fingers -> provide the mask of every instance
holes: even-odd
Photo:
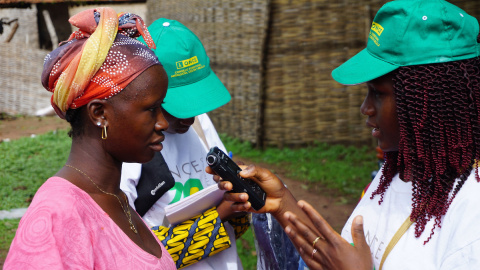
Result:
[[[209,173],[207,174],[212,174],[213,176],[213,180],[217,183],[219,183],[221,179],[221,177],[215,173],[211,167],[209,166],[208,165],[205,169],[205,172]]]
[[[240,173],[241,177],[250,179],[257,183],[267,194],[267,200],[284,198],[288,190],[280,179],[269,170],[254,165],[250,165],[247,167],[243,167],[243,169]],[[266,207],[274,212],[280,205],[275,204]]]
[[[362,258],[361,263],[357,263],[357,265],[364,265],[358,269],[372,269],[373,263],[370,248],[366,241],[363,226],[363,216],[359,215],[354,218],[351,229],[352,233],[352,237],[354,246],[360,255],[359,257]]]
[[[247,193],[230,193],[226,192],[224,195],[224,199],[227,201],[244,203],[248,201],[248,197],[249,198]]]
[[[285,231],[299,251],[302,258],[310,269],[372,269],[373,265],[370,249],[365,239],[363,227],[363,220],[362,216],[356,216],[351,227],[354,246],[352,246],[330,227],[330,226],[307,202],[301,201],[297,203],[320,233],[318,234],[307,226],[295,215],[289,212],[285,213],[286,218],[291,223],[285,229]]]
[[[247,203],[233,203],[231,206],[232,211],[237,212],[255,212],[253,208],[251,208],[251,206],[250,202],[245,202]]]
[[[206,172],[210,174],[214,174],[215,176],[215,173],[211,167],[209,166],[208,165],[205,169]]]
[[[365,250],[364,247],[368,247],[368,245],[366,241],[363,226],[363,217],[359,215],[354,218],[351,229],[352,233],[352,237],[354,244],[354,246],[359,248],[361,250]]]
[[[320,246],[325,244],[319,242],[324,241],[322,238],[318,238],[317,242],[313,243],[317,238],[310,229],[297,219],[295,215],[289,212],[285,213],[285,215],[291,221],[291,225],[285,226],[285,231],[299,252],[300,255],[310,269],[324,269],[321,262],[322,258],[321,253],[323,253],[323,250]],[[308,240],[312,239],[312,241]]]
[[[239,212],[243,212],[252,211],[253,209],[250,202],[248,202],[248,198],[249,198],[247,193],[237,193],[225,192],[224,195],[224,201],[232,202],[233,204],[231,206],[232,211]],[[220,189],[228,191],[232,189],[232,185],[230,182],[226,181],[221,181],[218,185]]]
[[[260,167],[253,165],[246,166],[248,167],[241,166],[242,170],[239,175],[243,177],[244,178],[249,178],[255,180],[263,180],[261,181],[269,180],[273,178],[277,178],[270,170]]]
[[[221,179],[221,177],[217,175],[215,175],[214,174],[213,179],[216,183],[219,183]]]
[[[235,209],[241,208],[243,207],[239,206],[231,207],[235,204],[230,201],[222,200],[217,207],[217,211],[219,216],[222,221],[222,222],[227,221],[233,218],[245,215],[246,213],[242,210],[239,211]]]
[[[298,203],[299,207],[308,215],[320,235],[323,235],[327,241],[333,243],[337,241],[341,237],[328,223],[311,205],[306,202],[302,200],[301,199]]]
[[[310,245],[318,235],[317,233],[311,230],[311,229],[298,219],[296,215],[290,212],[286,212],[284,215],[287,220],[293,225],[292,229],[296,231],[304,240],[302,241],[299,240],[299,243],[303,244],[308,243],[306,244],[310,243]]]
[[[218,182],[218,185],[219,189],[227,191],[231,191],[233,188],[233,186],[231,182],[227,181],[222,181]]]
[[[296,231],[297,233],[304,240],[298,240],[298,244],[306,245],[305,249],[309,246],[313,249],[316,247],[320,247],[322,244],[322,242],[326,243],[326,239],[322,235],[315,231],[310,228],[306,225],[299,219],[298,220],[297,216],[290,212],[286,212],[285,215],[292,225],[292,229]]]

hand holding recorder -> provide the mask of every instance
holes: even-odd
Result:
[[[266,193],[258,184],[251,180],[242,178],[239,174],[242,169],[222,151],[217,147],[212,147],[206,157],[207,163],[213,171],[221,177],[223,181],[228,181],[232,183],[233,188],[230,192],[237,193],[247,193],[249,197],[249,201],[255,210],[259,210],[265,205]]]

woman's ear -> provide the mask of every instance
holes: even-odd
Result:
[[[88,118],[95,126],[102,127],[106,125],[107,125],[107,117],[106,117],[109,105],[107,101],[102,99],[94,99],[87,104],[87,110]]]

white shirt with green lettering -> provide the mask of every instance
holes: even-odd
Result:
[[[165,137],[163,144],[163,148],[161,152],[175,180],[175,186],[163,195],[145,214],[143,218],[149,226],[162,226],[165,216],[165,207],[211,185],[217,185],[212,175],[205,172],[206,165],[206,156],[209,150],[192,126],[185,134],[176,134],[164,133]],[[231,247],[221,252],[209,257],[182,269],[214,270],[215,269],[242,269],[242,265],[237,253],[235,242],[235,235],[233,227],[227,222],[223,224],[232,243]],[[130,202],[134,202],[137,197],[136,186],[139,180],[141,171],[141,164],[135,163],[123,163],[122,173],[121,188],[127,194]],[[207,114],[196,116],[201,126],[209,147],[218,146],[222,151],[226,151],[212,123]]]
[[[442,217],[441,228],[437,226],[431,239],[424,245],[424,241],[429,237],[435,221],[434,219],[430,220],[419,238],[415,238],[415,223],[412,224],[388,255],[382,269],[446,269],[480,269],[480,185],[475,178],[474,169],[454,199],[445,216]],[[375,196],[373,200],[369,198],[378,185],[381,173],[378,173],[365,194],[351,215],[342,231],[342,237],[352,244],[351,227],[353,218],[359,215],[363,215],[364,225],[364,231],[376,269],[378,269],[385,249],[394,235],[406,219],[410,215],[412,207],[412,182],[404,182],[396,175],[385,193],[382,205],[378,204],[380,196]]]

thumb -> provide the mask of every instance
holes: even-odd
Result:
[[[363,216],[359,215],[354,218],[351,229],[352,233],[352,237],[354,244],[354,246],[359,248],[361,249],[367,247],[368,247],[368,245],[366,241],[363,226]]]

